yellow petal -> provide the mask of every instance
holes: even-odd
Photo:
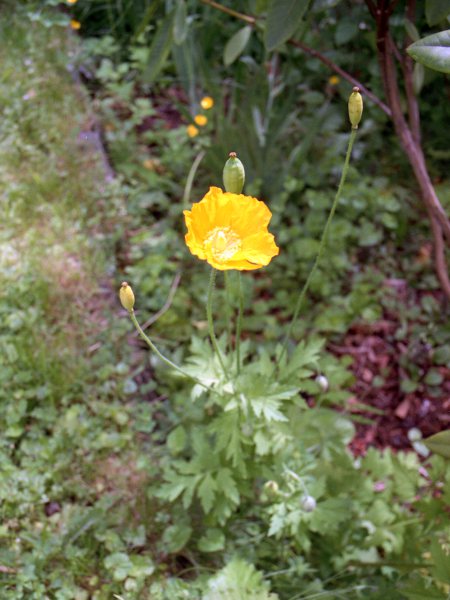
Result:
[[[268,232],[267,227],[271,217],[271,212],[265,204],[255,198],[240,194],[224,193],[220,188],[212,187],[201,201],[193,205],[191,210],[183,211],[188,232],[184,238],[192,254],[207,262],[217,269],[222,270],[236,269],[241,270],[255,270],[267,265],[274,256],[278,255],[279,250],[275,243],[274,236]]]

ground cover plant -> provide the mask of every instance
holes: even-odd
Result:
[[[6,598],[230,598],[448,598],[449,568],[448,464],[438,443],[432,456],[421,439],[448,426],[448,329],[444,297],[433,267],[428,229],[385,117],[366,101],[347,176],[331,227],[322,235],[340,178],[350,131],[346,106],[351,87],[287,45],[265,52],[262,29],[251,31],[207,2],[145,3],[79,2],[49,2],[4,9],[8,34],[4,52],[2,150],[6,218],[2,302],[4,312],[2,370],[4,397],[1,576]],[[220,203],[223,164],[230,150],[237,150],[247,170],[246,195],[263,199],[273,214],[262,252],[239,264],[265,267],[251,273],[221,272],[209,287],[205,267],[185,246],[184,210],[193,253],[203,258],[194,218],[202,196]],[[372,30],[367,20],[364,40],[338,8],[308,12],[305,26],[289,32],[298,41],[316,44],[314,18],[332,29],[335,61],[353,70],[355,50],[367,52],[358,77],[381,93],[369,49]],[[424,146],[436,154],[431,166],[442,203],[448,188],[441,134],[444,110],[437,80],[429,70],[420,109],[428,118]],[[126,310],[120,313],[115,293],[124,278],[131,283],[137,298],[131,315],[158,353],[146,353],[129,331]],[[237,240],[220,230],[208,241],[209,257],[227,258]],[[271,19],[269,4],[249,2],[238,17],[257,14],[263,28]],[[225,187],[239,198],[239,171],[225,177]],[[309,284],[291,329],[289,323],[306,280]],[[120,292],[127,311],[134,301],[129,285]],[[312,278],[308,276],[323,239],[323,251]],[[93,139],[99,159],[79,139]],[[349,21],[367,18],[358,4]],[[83,81],[92,96],[91,105],[79,82]],[[86,37],[79,47],[72,32]],[[404,25],[393,20],[395,36]],[[421,34],[425,16],[417,12]]]

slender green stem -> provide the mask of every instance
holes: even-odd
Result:
[[[227,326],[227,339],[228,347],[231,352],[232,346],[232,306],[231,301],[230,282],[229,275],[228,271],[224,271],[225,292],[226,298],[226,304]]]
[[[235,340],[236,348],[236,365],[237,373],[239,376],[240,370],[240,346],[242,326],[243,319],[244,303],[242,284],[242,278],[241,273],[242,272],[238,271],[238,288],[239,304],[237,321],[236,332],[236,342]]]
[[[184,191],[183,196],[183,207],[189,206],[190,197],[195,176],[198,168],[201,162],[205,155],[205,150],[201,150],[195,158],[192,164],[187,177]]]
[[[303,304],[305,297],[322,256],[326,244],[330,226],[332,221],[340,198],[347,174],[352,150],[357,131],[357,129],[352,129],[349,141],[343,169],[339,185],[321,238],[317,254],[311,270],[299,295],[291,321],[285,336],[281,352],[277,362],[279,364],[286,351],[289,340]]]
[[[184,370],[162,354],[147,335],[144,332],[136,318],[133,308],[129,313],[131,319],[136,329],[139,333],[142,338],[147,344],[150,348],[163,362],[189,379],[211,392],[216,393],[214,389],[207,385],[197,378]]]
[[[213,348],[216,353],[218,357],[219,362],[226,377],[228,377],[227,370],[225,366],[220,348],[215,334],[214,327],[213,317],[212,312],[212,303],[216,277],[217,272],[216,269],[212,268],[210,278],[208,292],[207,304],[206,308],[209,333],[211,341]]]

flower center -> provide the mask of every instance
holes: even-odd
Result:
[[[220,262],[224,262],[232,258],[241,247],[241,241],[239,236],[229,227],[221,227],[223,228],[216,227],[208,233],[204,243],[207,248],[210,248],[212,254],[215,259]]]

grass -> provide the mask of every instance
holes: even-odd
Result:
[[[92,128],[89,103],[70,76],[67,65],[76,42],[64,27],[47,27],[29,20],[24,13],[3,8],[1,17],[0,134],[0,162],[2,221],[0,236],[0,268],[2,283],[0,291],[0,378],[1,472],[0,581],[2,599],[85,598],[107,599],[122,591],[124,578],[131,590],[154,568],[146,551],[133,558],[133,549],[147,538],[139,519],[146,506],[143,502],[145,477],[136,467],[137,451],[131,420],[133,407],[126,400],[130,373],[122,359],[128,358],[123,338],[127,324],[108,329],[119,308],[105,273],[114,271],[111,249],[121,231],[121,201],[105,182],[105,173],[94,149],[83,140],[82,132]],[[129,565],[116,575],[117,564],[107,557],[130,551]]]

